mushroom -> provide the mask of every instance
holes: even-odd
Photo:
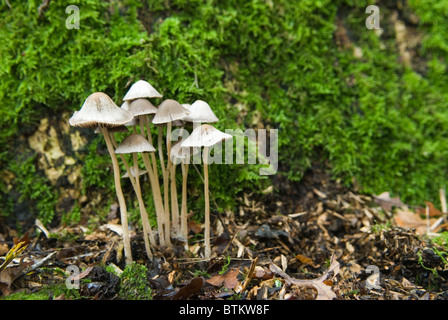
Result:
[[[136,177],[136,172],[134,167],[130,167],[129,170],[130,168],[129,172],[127,171],[124,175],[123,173],[122,178]],[[139,169],[138,172],[138,176],[141,176],[146,174],[147,172],[147,170],[143,170]],[[129,174],[130,172],[130,176]]]
[[[158,222],[158,228],[160,241],[162,246],[165,246],[164,234],[162,221],[159,219],[163,218],[164,212],[163,202],[161,200],[161,195],[160,186],[158,178],[158,173],[155,152],[151,152],[151,161],[146,153],[141,155],[145,162],[145,166],[147,166],[147,172],[151,182],[153,184],[151,188],[155,205]],[[148,116],[156,113],[158,109],[149,101],[143,98],[139,98],[134,100],[128,100],[123,103],[121,107],[122,108],[131,112],[134,116],[134,120],[137,119],[140,126],[140,134],[144,135],[145,124],[147,127],[148,141],[152,146],[152,138],[150,129]],[[151,179],[149,170],[152,171],[155,178]],[[131,90],[127,94],[132,93]]]
[[[139,80],[133,84],[128,91],[124,97],[123,100],[124,101],[134,100],[140,98],[162,98],[162,95],[148,82],[144,80]]]
[[[143,135],[137,134],[131,134],[122,141],[115,151],[116,154],[132,154],[133,160],[133,168],[134,173],[139,172],[138,161],[138,153],[143,153],[154,152],[155,148],[149,143]],[[152,233],[151,227],[149,223],[148,216],[143,200],[140,186],[139,177],[137,174],[133,174],[131,169],[128,173],[129,178],[132,174],[135,180],[135,186],[134,190],[138,200],[140,211],[143,228],[145,246],[148,258],[152,259],[153,256],[150,247],[155,245],[155,240]],[[153,178],[152,170],[150,170],[151,184],[153,186]]]
[[[158,145],[160,160],[163,172],[164,194],[165,224],[165,233],[167,245],[170,245],[170,217],[168,187],[169,189],[169,176],[171,168],[170,154],[171,150],[171,137],[172,121],[179,120],[188,115],[189,111],[178,102],[172,99],[166,99],[160,104],[156,113],[152,121],[153,124],[159,125]],[[167,124],[166,144],[168,159],[166,169],[164,165],[164,159],[162,149],[162,141],[163,129],[162,124]]]
[[[214,113],[210,107],[209,104],[202,100],[196,100],[194,103],[189,106],[185,106],[189,109],[190,113],[182,119],[183,121],[197,123],[213,123],[219,121],[219,120]]]
[[[172,180],[175,173],[176,165],[181,164],[182,174],[182,197],[180,219],[180,235],[186,240],[188,239],[187,218],[187,182],[189,163],[191,155],[200,151],[198,148],[186,148],[181,146],[182,140],[181,141],[176,142],[171,149],[171,160],[173,164],[173,169],[171,173]],[[176,186],[174,181],[171,185],[172,191],[171,195],[177,199],[177,191]]]
[[[80,110],[74,113],[69,120],[69,125],[85,128],[92,128],[99,127],[104,137],[108,151],[112,161],[116,194],[119,202],[123,235],[123,239],[126,264],[132,263],[132,255],[129,235],[126,204],[121,187],[119,167],[118,161],[114,151],[114,147],[110,136],[108,130],[110,128],[121,126],[132,120],[133,117],[131,113],[118,107],[107,94],[100,92],[96,92],[87,97]]]
[[[121,107],[132,112],[134,116],[134,122],[128,125],[134,125],[135,132],[137,133],[136,125],[140,125],[140,132],[143,136],[145,124],[147,129],[147,138],[151,145],[153,143],[150,126],[149,115],[153,115],[157,112],[157,108],[149,101],[146,99],[158,98],[162,98],[162,95],[148,82],[144,80],[139,80],[133,84],[123,98],[124,102]],[[146,166],[149,171],[151,167],[154,173],[154,186],[150,189],[152,189],[158,219],[162,218],[164,214],[163,202],[157,200],[161,195],[160,186],[158,176],[158,171],[155,152],[150,152],[151,161],[149,161],[147,154],[142,154]],[[165,242],[163,229],[163,224],[158,221],[158,227],[160,242],[161,246],[166,246]],[[159,152],[163,152],[161,148]]]
[[[213,146],[221,142],[233,138],[230,134],[225,133],[208,124],[204,124],[194,129],[190,136],[181,143],[181,147],[204,147],[203,157],[204,167],[203,165],[204,175],[204,187],[205,209],[205,228],[204,232],[205,248],[205,256],[207,259],[211,257],[210,234],[210,217],[209,194],[208,163],[209,147]]]

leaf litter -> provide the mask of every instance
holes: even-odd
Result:
[[[202,229],[201,223],[190,223],[190,238],[187,251],[183,242],[173,240],[173,247],[154,250],[154,258],[150,262],[146,256],[141,229],[131,229],[132,247],[135,261],[147,267],[147,279],[155,300],[223,300],[227,299],[260,300],[448,300],[448,269],[446,248],[437,243],[434,238],[447,230],[444,221],[433,226],[444,216],[432,203],[427,203],[425,208],[412,208],[386,192],[378,196],[358,194],[339,185],[318,169],[304,177],[303,183],[293,183],[280,180],[274,182],[274,188],[260,197],[242,193],[239,207],[232,211],[215,213],[213,222],[213,257],[209,260],[203,258],[203,242],[196,240]],[[82,225],[60,227],[48,230],[38,222],[29,230],[27,246],[21,251],[17,251],[14,228],[1,224],[0,233],[1,263],[8,262],[0,273],[0,287],[3,298],[17,292],[36,292],[49,285],[64,284],[69,274],[66,269],[71,265],[79,267],[80,272],[75,279],[81,282],[80,292],[83,299],[119,299],[119,277],[109,272],[120,274],[125,266],[119,219],[111,217],[91,231]],[[74,299],[62,294],[48,299]]]

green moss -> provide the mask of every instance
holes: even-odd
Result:
[[[147,268],[143,265],[133,262],[125,267],[123,271],[120,275],[121,280],[119,292],[119,298],[126,300],[152,300],[152,292],[147,279]]]
[[[65,295],[65,299],[70,300],[75,300],[80,299],[80,295],[78,290],[74,289],[67,289],[64,284],[56,284],[52,285],[46,285],[42,287],[42,288],[35,292],[28,292],[22,291],[13,293],[7,296],[0,297],[0,300],[49,300],[62,295],[63,294]]]
[[[14,137],[31,132],[43,114],[77,110],[88,95],[95,91],[105,91],[119,103],[132,82],[141,78],[149,81],[167,98],[173,98],[182,103],[190,103],[197,99],[207,100],[221,120],[215,125],[221,129],[248,128],[260,126],[279,129],[279,174],[298,181],[316,161],[328,163],[334,177],[350,186],[355,179],[365,193],[378,193],[388,190],[410,204],[438,201],[438,189],[445,185],[448,168],[447,159],[448,85],[445,78],[447,66],[448,45],[446,20],[448,1],[409,1],[404,8],[415,13],[421,21],[417,28],[423,35],[421,48],[417,48],[418,67],[402,64],[390,16],[396,8],[380,4],[383,36],[365,28],[365,8],[371,1],[260,1],[185,1],[181,0],[109,1],[73,1],[80,9],[80,29],[65,29],[65,4],[52,2],[40,17],[37,12],[40,1],[13,4],[11,11],[3,1],[0,5],[0,77],[0,143],[5,147],[0,154],[1,171],[16,171],[24,162],[9,160],[14,152],[11,142]],[[259,177],[255,165],[214,165],[210,170],[211,190],[220,207],[235,205],[235,195],[245,189],[259,190],[266,180]],[[97,188],[114,198],[110,160],[101,141],[98,136],[87,147],[82,174],[85,192]],[[2,195],[3,211],[14,212],[15,198],[39,193],[34,213],[49,221],[54,214],[54,192],[49,184],[42,179],[33,190],[21,186],[28,173],[16,177],[16,196]],[[202,212],[202,186],[200,178],[192,172],[189,208]],[[340,23],[348,32],[351,46],[339,46],[336,36]],[[353,56],[353,45],[362,49],[362,57]]]

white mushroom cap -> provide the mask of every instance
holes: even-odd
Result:
[[[179,120],[183,118],[189,114],[189,110],[184,107],[178,102],[172,99],[165,99],[159,106],[157,112],[154,117],[152,121],[155,124],[162,124],[175,121],[175,120]]]
[[[118,154],[125,154],[143,152],[153,152],[157,150],[149,143],[149,142],[145,137],[139,134],[131,134],[122,141],[120,145],[116,148],[115,153]]]
[[[124,101],[137,99],[140,98],[162,98],[162,96],[151,84],[144,80],[139,80],[133,84],[130,88],[126,94],[123,99]]]
[[[94,128],[101,125],[109,128],[123,125],[132,120],[133,116],[131,113],[118,107],[107,94],[100,92],[95,92],[86,99],[79,111],[75,111],[73,115],[69,120],[69,125],[87,128]]]
[[[182,142],[182,147],[208,147],[212,146],[221,142],[233,138],[230,134],[225,133],[208,124],[204,124],[194,129],[189,137]]]
[[[135,117],[136,116],[148,114],[155,114],[158,110],[151,102],[146,99],[140,98],[137,99],[124,102],[121,106],[122,109],[130,111],[134,116]]]
[[[210,123],[219,121],[219,120],[213,112],[209,105],[209,104],[204,101],[200,100],[196,100],[195,102],[188,107],[190,114],[183,118],[182,120],[184,121],[193,122]]]

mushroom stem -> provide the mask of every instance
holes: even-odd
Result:
[[[172,163],[170,165],[171,171],[170,176],[171,182],[170,180],[171,194],[171,202],[172,216],[172,220],[173,228],[174,232],[179,232],[180,227],[179,218],[179,212],[178,201],[177,190],[175,174],[176,170],[176,164]]]
[[[151,185],[152,193],[156,211],[159,236],[160,245],[164,246],[166,245],[165,238],[165,234],[163,230],[163,225],[164,206],[161,199],[161,193],[159,181],[158,176],[157,164],[155,154],[154,152],[151,152],[151,162],[146,154],[142,154],[142,155]],[[145,136],[144,131],[144,127],[146,123],[148,141],[153,145],[152,137],[149,125],[149,119],[147,115],[140,115],[139,120],[141,135]],[[160,150],[160,143],[159,148]]]
[[[121,188],[120,175],[118,161],[114,151],[113,145],[107,127],[100,126],[103,135],[105,139],[107,148],[111,158],[113,166],[115,187],[118,200],[120,208],[121,220],[123,234],[123,238],[125,257],[126,264],[129,264],[133,262],[132,256],[128,226],[126,202]]]
[[[167,245],[171,246],[171,242],[170,238],[171,234],[170,209],[169,200],[169,191],[170,175],[171,167],[172,163],[170,158],[171,142],[171,133],[172,123],[168,121],[167,126],[166,140],[167,156],[167,164],[165,170],[164,192],[165,218],[166,223],[165,226],[165,233]]]
[[[204,188],[205,210],[205,228],[204,232],[205,250],[205,259],[209,259],[211,255],[210,232],[210,215],[209,196],[209,192],[208,169],[208,147],[204,147],[204,152],[203,156],[204,168],[203,166],[204,174]]]
[[[143,118],[146,123],[147,133],[147,138],[149,142],[153,145],[153,143],[151,131],[149,123],[149,117],[147,116]],[[151,158],[153,166],[154,174],[155,177],[158,177],[158,170],[157,166],[156,157],[154,152],[151,153]]]
[[[165,239],[166,245],[170,246],[171,244],[170,240],[169,215],[168,191],[169,182],[166,171],[167,171],[165,166],[164,159],[162,143],[163,127],[159,125],[158,132],[158,149],[162,172],[163,177],[164,191],[164,217],[163,219]]]
[[[166,246],[165,236],[164,229],[164,217],[165,213],[161,195],[160,190],[158,179],[150,169],[151,165],[149,157],[146,153],[143,153],[142,156],[147,172],[150,182],[153,193],[153,198],[156,212],[158,229],[159,237],[159,241],[161,246]]]
[[[185,238],[187,241],[188,237],[188,230],[187,223],[188,225],[187,216],[187,183],[189,164],[187,163],[181,163],[182,175],[182,192],[181,213],[181,233]]]
[[[137,197],[139,205],[140,212],[142,217],[142,225],[146,219],[147,221],[148,219],[147,213],[142,196],[141,189],[138,177],[134,177],[131,172],[130,167],[126,159],[123,154],[119,154],[120,158],[124,164],[127,173]],[[151,243],[154,247],[156,244],[151,229],[149,225],[149,231],[150,229],[149,235]],[[117,144],[113,133],[110,133],[111,140],[114,147],[117,148]],[[148,256],[151,260],[153,256],[147,248]],[[134,160],[134,167],[135,165],[135,158]],[[145,246],[146,244],[146,237],[145,239]],[[137,172],[138,167],[135,171]],[[143,217],[146,216],[146,218]]]
[[[138,173],[139,169],[138,164],[138,156],[136,152],[132,154],[133,156],[134,166],[136,186],[135,191],[138,200],[141,217],[143,229],[143,235],[145,244],[145,248],[149,259],[153,259],[153,255],[151,251],[151,245],[155,247],[155,240],[151,228],[149,221],[147,212],[143,201],[139,179],[139,175]]]

